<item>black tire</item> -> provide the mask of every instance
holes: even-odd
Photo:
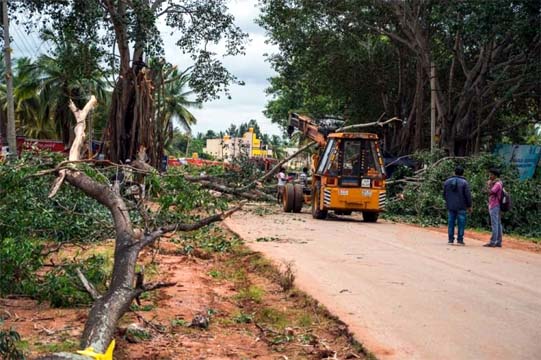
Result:
[[[298,184],[294,185],[294,201],[293,212],[295,213],[299,213],[301,212],[304,200],[303,187],[301,184]]]
[[[364,222],[369,222],[373,223],[377,222],[379,215],[379,213],[375,212],[363,212],[363,218]]]
[[[284,212],[290,212],[292,211],[294,207],[295,193],[293,184],[289,183],[285,185],[282,199],[283,209]]]
[[[317,183],[313,192],[312,197],[312,214],[313,218],[318,219],[323,219],[327,218],[328,210],[321,210],[320,207],[320,187],[319,183]]]

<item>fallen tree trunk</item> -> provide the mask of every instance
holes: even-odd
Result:
[[[172,284],[154,283],[144,284],[136,279],[135,267],[139,253],[147,246],[152,244],[163,235],[175,231],[192,231],[214,222],[220,221],[241,208],[243,203],[223,213],[212,215],[192,224],[169,224],[145,233],[140,230],[134,230],[129,213],[129,209],[121,195],[112,187],[94,180],[74,167],[80,160],[81,149],[84,143],[85,121],[86,116],[96,103],[93,97],[82,111],[74,106],[70,106],[77,120],[76,131],[76,139],[69,155],[70,168],[61,167],[56,170],[58,176],[54,183],[49,196],[54,196],[64,181],[77,188],[109,209],[113,220],[116,234],[115,241],[113,270],[109,288],[105,294],[101,295],[94,291],[90,291],[95,300],[88,315],[81,340],[82,349],[92,347],[95,352],[104,353],[112,340],[118,320],[127,312],[133,300],[144,292],[154,290]],[[44,358],[51,359],[78,359],[87,358],[69,354],[56,354]]]

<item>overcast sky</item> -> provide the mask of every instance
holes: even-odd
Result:
[[[275,47],[265,43],[265,31],[254,22],[259,13],[256,0],[230,0],[230,11],[235,17],[236,23],[241,29],[249,34],[250,40],[246,47],[246,56],[227,57],[223,59],[225,66],[240,80],[245,82],[245,86],[231,86],[231,100],[222,94],[221,99],[203,104],[203,109],[190,109],[199,122],[192,128],[193,133],[204,132],[210,129],[215,131],[226,130],[231,123],[238,124],[254,119],[258,121],[262,131],[270,135],[275,134],[279,135],[281,132],[278,126],[265,117],[262,112],[267,101],[265,94],[265,89],[268,85],[267,79],[275,74],[266,60],[264,53],[270,54],[276,51]],[[174,44],[174,38],[165,38],[166,59],[174,64],[173,59],[180,59],[179,69],[189,66],[189,60],[180,53]]]
[[[227,57],[222,59],[226,67],[240,80],[245,82],[244,86],[235,85],[230,88],[231,100],[221,93],[221,99],[203,104],[203,109],[190,109],[199,122],[192,128],[193,133],[204,132],[210,129],[215,131],[226,130],[232,123],[237,125],[243,122],[247,122],[251,119],[257,119],[262,131],[270,135],[275,134],[279,135],[281,132],[277,125],[271,123],[262,113],[266,103],[265,89],[268,85],[267,79],[275,74],[266,60],[264,53],[272,53],[276,51],[274,47],[265,43],[265,32],[254,22],[260,13],[256,0],[230,0],[229,8],[234,17],[238,26],[249,35],[250,40],[246,46],[246,56]],[[28,56],[34,58],[50,49],[50,45],[41,41],[37,33],[25,34],[22,27],[12,23],[12,29],[14,57]],[[163,31],[166,57],[169,62],[178,65],[179,69],[184,69],[191,65],[189,58],[183,55],[176,47],[174,37],[169,37],[169,31]]]

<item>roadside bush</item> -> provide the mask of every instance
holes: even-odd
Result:
[[[468,227],[490,229],[490,220],[488,214],[488,196],[485,190],[488,177],[488,168],[497,167],[502,170],[501,178],[507,191],[511,194],[513,207],[511,211],[503,214],[502,221],[505,233],[513,232],[520,235],[532,237],[541,237],[541,180],[532,179],[524,181],[519,180],[517,170],[508,166],[504,165],[499,159],[491,155],[484,155],[462,159],[453,159],[445,160],[433,167],[429,165],[435,163],[435,159],[426,154],[418,154],[418,160],[428,166],[419,183],[396,183],[389,186],[389,194],[392,198],[388,203],[386,216],[391,218],[396,217],[424,225],[437,225],[446,224],[447,214],[443,197],[443,182],[449,177],[453,175],[456,164],[462,164],[465,169],[465,176],[471,186],[473,202],[473,212],[468,218]],[[404,172],[398,172],[396,176],[404,176]]]
[[[36,290],[36,277],[35,272],[42,266],[42,258],[41,254],[42,246],[37,242],[33,240],[24,240],[7,237],[5,238],[0,238],[0,295],[13,294],[33,294]]]

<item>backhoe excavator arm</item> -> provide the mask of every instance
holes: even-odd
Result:
[[[313,119],[308,116],[295,113],[290,113],[289,118],[288,134],[291,136],[295,129],[297,129],[307,137],[313,140],[319,144],[317,145],[324,146],[326,143],[326,138],[328,134],[327,132],[322,130],[314,121]]]

